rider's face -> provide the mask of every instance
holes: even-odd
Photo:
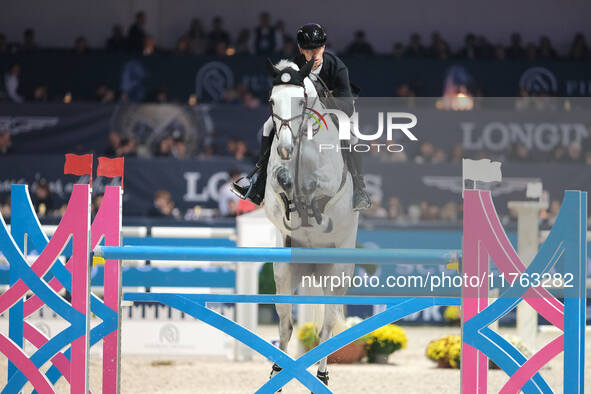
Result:
[[[305,49],[299,48],[300,52],[305,56],[306,60],[307,61],[311,61],[309,60],[314,59],[314,64],[313,69],[315,69],[319,67],[322,62],[322,59],[325,48],[324,44],[322,47],[314,49]]]

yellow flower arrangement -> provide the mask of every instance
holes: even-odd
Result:
[[[318,332],[317,328],[313,322],[307,322],[302,325],[298,331],[298,338],[306,349],[312,349],[317,344],[318,340]]]
[[[449,335],[429,343],[426,350],[426,357],[437,362],[441,365],[449,366],[453,368],[459,368],[461,359],[461,337],[458,335]]]
[[[402,328],[393,324],[389,324],[378,329],[367,335],[366,348],[369,361],[371,362],[375,361],[375,356],[378,354],[390,354],[407,346],[408,340],[406,334]]]
[[[445,321],[449,323],[456,323],[460,321],[461,315],[461,311],[459,306],[449,306],[445,309],[443,317]]]

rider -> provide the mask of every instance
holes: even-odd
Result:
[[[348,70],[344,63],[334,54],[325,51],[327,36],[324,30],[319,24],[310,23],[301,27],[297,33],[297,41],[300,53],[292,60],[300,68],[309,61],[314,59],[314,65],[309,77],[314,83],[318,90],[328,90],[327,96],[334,97],[339,101],[331,101],[350,117],[354,110],[351,86],[349,79]],[[261,145],[261,157],[255,168],[245,177],[241,178],[232,184],[232,191],[243,199],[247,198],[259,206],[263,202],[266,183],[266,171],[275,129],[274,123],[271,117],[264,124]],[[361,160],[360,153],[356,153],[351,146],[351,151],[345,149],[341,151],[352,176],[354,188],[353,201],[354,210],[366,209],[370,207],[371,201],[365,189],[365,185],[361,169]],[[252,178],[256,173],[260,173],[253,184]]]

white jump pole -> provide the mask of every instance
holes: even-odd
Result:
[[[275,227],[266,217],[262,208],[242,215],[237,217],[237,247],[277,247],[279,234]],[[261,263],[247,264],[236,264],[236,294],[258,294],[258,275],[260,268],[266,261],[259,262]],[[257,332],[258,312],[258,304],[242,303],[235,304],[236,316],[236,322],[240,325],[254,332]],[[234,361],[245,361],[252,360],[254,351],[248,347],[236,341],[234,349]]]
[[[539,216],[541,209],[548,209],[548,201],[542,199],[531,201],[509,201],[508,208],[517,212],[518,232],[518,255],[525,265],[529,265],[538,252],[540,239],[539,224]],[[536,343],[538,327],[538,319],[537,312],[526,303],[522,302],[517,305],[516,322],[517,334],[529,350],[535,352],[538,348]],[[541,197],[541,184],[528,184],[528,188],[527,197]],[[530,191],[533,189],[537,189],[539,193]]]

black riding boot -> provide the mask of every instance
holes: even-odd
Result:
[[[261,156],[254,169],[245,177],[240,178],[232,184],[231,189],[234,193],[242,199],[248,199],[257,205],[261,204],[264,198],[267,174],[267,166],[270,155],[270,150],[273,139],[274,132],[272,131],[269,137],[262,136],[261,145]],[[251,179],[256,175],[254,181]]]
[[[353,210],[357,211],[370,208],[371,204],[371,200],[365,188],[365,184],[361,164],[361,153],[354,150],[354,146],[351,146],[351,151],[343,149],[342,152],[352,177],[354,189],[353,200]]]

